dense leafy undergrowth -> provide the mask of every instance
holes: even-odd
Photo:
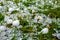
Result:
[[[0,0],[0,40],[60,40],[60,0]]]

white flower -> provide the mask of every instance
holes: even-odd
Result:
[[[20,20],[17,20],[13,21],[12,25],[14,26],[18,26],[20,24],[19,21]]]
[[[8,19],[7,22],[7,24],[10,24],[14,21],[12,19]]]
[[[6,27],[4,26],[0,26],[0,31],[2,31],[6,30]]]
[[[42,35],[43,34],[47,34],[48,32],[48,28],[45,28],[41,30]]]

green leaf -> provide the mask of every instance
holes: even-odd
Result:
[[[11,28],[12,24],[6,24],[6,27]]]
[[[12,36],[14,37],[10,40],[16,40],[16,36]]]
[[[27,38],[23,38],[22,40],[27,40]]]
[[[34,4],[36,3],[32,0],[27,0],[29,1],[23,2],[24,5],[28,7],[29,6]]]
[[[19,2],[19,0],[14,0],[14,3],[17,5]]]
[[[26,19],[22,19],[19,17],[17,18],[20,20],[20,24],[23,26],[29,25],[29,24]]]
[[[29,33],[34,32],[33,29],[33,27],[23,27],[19,29],[25,33]]]
[[[0,6],[4,6],[5,5],[1,2],[0,1]]]
[[[15,10],[10,13],[12,14],[16,14],[20,12],[16,10]]]
[[[4,21],[4,16],[0,13],[0,23],[3,19]]]

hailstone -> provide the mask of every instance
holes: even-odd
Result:
[[[0,31],[2,31],[6,30],[6,27],[4,26],[0,26]]]
[[[42,35],[43,34],[47,34],[48,32],[48,28],[45,28],[41,30]]]
[[[19,24],[19,20],[14,20],[16,21],[13,21],[12,25],[15,26],[19,26],[20,22]]]
[[[14,9],[15,8],[9,8],[9,12],[12,12]]]
[[[14,21],[12,19],[8,19],[7,22],[7,24],[10,24]]]

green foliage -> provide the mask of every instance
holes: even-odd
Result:
[[[58,28],[58,24],[53,22],[50,24],[51,28]]]
[[[14,37],[10,40],[16,40],[16,36],[12,36]]]
[[[34,4],[36,3],[32,0],[28,0],[25,2],[23,2],[24,5],[28,7],[29,6]]]
[[[23,38],[22,40],[27,40],[27,38]]]
[[[43,8],[44,9],[50,9],[54,7],[51,5],[47,5],[45,4]]]
[[[34,32],[33,29],[33,27],[25,27],[27,26],[21,28],[19,29],[23,31],[23,33],[29,33]]]
[[[54,9],[52,9],[48,12],[52,13],[50,15],[51,17],[60,18],[60,7]]]
[[[0,6],[4,6],[5,5],[1,2],[0,1]]]
[[[11,25],[13,24],[7,24],[6,27],[11,28]]]
[[[23,19],[18,17],[19,21],[20,19],[20,24],[24,26],[29,25],[29,24],[26,19]]]
[[[19,0],[14,0],[14,3],[17,5],[19,2]]]
[[[16,10],[15,10],[10,13],[12,14],[16,14],[20,12]]]
[[[0,13],[0,23],[3,19],[4,21],[4,16]]]

